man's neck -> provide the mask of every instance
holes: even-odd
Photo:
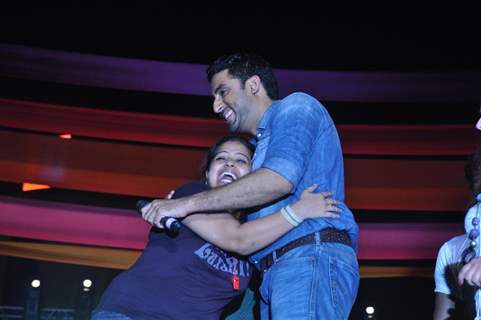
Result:
[[[272,105],[273,101],[270,98],[266,97],[268,98],[263,98],[258,100],[257,106],[258,114],[255,121],[249,131],[250,134],[255,135],[257,134],[257,129],[260,122],[262,118],[266,112],[268,108]]]

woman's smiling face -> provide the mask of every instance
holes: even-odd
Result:
[[[251,157],[252,155],[250,150],[240,142],[234,140],[232,141],[228,141],[224,143],[218,148],[217,152],[211,162],[206,174],[207,183],[212,188],[227,184],[232,182],[247,174],[251,171]]]

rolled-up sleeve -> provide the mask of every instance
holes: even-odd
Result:
[[[446,275],[448,265],[448,261],[449,249],[448,243],[445,243],[440,249],[437,257],[434,275],[435,287],[434,291],[440,293],[450,295],[451,291],[449,287],[447,282]]]
[[[289,181],[295,188],[302,177],[305,171],[313,145],[316,141],[324,129],[333,124],[329,117],[327,116],[327,112],[317,100],[305,94],[299,93],[294,93],[283,100],[282,104],[278,106],[279,110],[273,114],[268,126],[270,137],[265,159],[261,166],[269,169],[279,174]]]

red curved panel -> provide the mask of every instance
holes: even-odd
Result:
[[[228,130],[221,120],[112,111],[65,106],[16,100],[0,99],[0,108],[7,117],[0,117],[0,126],[58,134],[69,133],[80,136],[126,141],[198,147],[207,147],[211,145],[221,137],[228,134]],[[472,153],[481,140],[481,132],[470,125],[339,125],[338,128],[342,143],[344,155],[414,155],[418,156],[449,155],[466,155]]]

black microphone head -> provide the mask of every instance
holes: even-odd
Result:
[[[175,232],[179,232],[181,228],[181,223],[179,221],[175,220],[171,223],[170,231],[171,230]]]
[[[139,212],[141,212],[141,209],[150,203],[150,201],[146,200],[138,200],[136,204],[136,207]]]

